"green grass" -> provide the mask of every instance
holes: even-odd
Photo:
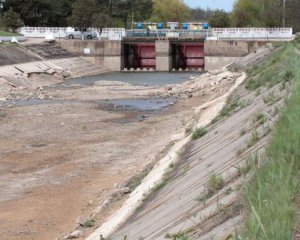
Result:
[[[4,37],[17,36],[21,36],[21,34],[17,33],[10,32],[6,31],[0,31],[0,37]]]
[[[253,68],[247,71],[248,77],[245,87],[249,90],[254,91],[261,87],[266,87],[270,88],[283,81],[289,81],[294,78],[294,74],[291,68],[289,56],[293,50],[290,48],[294,48],[291,46],[287,47],[280,48],[276,53],[274,53],[271,59],[262,64],[254,66]]]
[[[300,43],[290,43],[280,50],[281,57],[276,56],[262,66],[256,79],[260,84],[273,83],[270,85],[286,80],[284,76],[295,77],[294,89],[291,96],[286,102],[287,105],[284,111],[280,115],[278,122],[274,126],[272,138],[268,147],[266,156],[259,170],[256,171],[251,182],[244,188],[245,204],[247,214],[244,232],[242,239],[251,239],[286,240],[291,239],[292,234],[295,223],[295,214],[294,197],[298,192],[299,187],[300,153],[300,70],[300,57],[294,53],[294,45]],[[290,71],[288,75],[284,69]]]

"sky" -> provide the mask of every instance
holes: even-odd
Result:
[[[205,8],[209,7],[213,9],[217,9],[216,8],[220,9],[224,9],[226,11],[231,11],[233,6],[233,3],[236,1],[234,0],[185,0],[186,4],[187,4],[192,7],[201,7],[207,9]]]

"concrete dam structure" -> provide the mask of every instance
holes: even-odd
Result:
[[[162,71],[166,72],[171,71],[195,71],[212,70],[226,65],[241,57],[245,56],[267,43],[260,41],[240,41],[234,40],[212,41],[204,41],[204,39],[178,39],[162,40],[150,38],[128,38],[121,41],[104,40],[94,41],[71,40],[58,42],[61,46],[70,52],[86,56],[94,57],[98,63],[113,71],[139,71],[143,70]]]

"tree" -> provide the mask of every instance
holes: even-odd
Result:
[[[230,27],[230,18],[228,13],[227,13],[223,10],[215,10],[213,14],[209,19],[209,24],[211,27],[218,28],[223,28]]]
[[[87,28],[91,27],[93,24],[93,17],[97,10],[97,4],[95,0],[76,0],[72,8],[72,14],[69,18],[69,23],[71,26],[80,28],[81,30],[82,31]]]
[[[24,23],[24,25],[29,26],[67,26],[67,17],[71,15],[72,5],[74,0],[24,0],[2,0],[3,7],[3,11],[6,12],[11,8],[17,13],[19,14],[21,19]]]
[[[153,0],[153,10],[151,20],[159,22],[168,22],[166,21],[183,22],[188,21],[191,17],[191,13],[189,8],[187,7],[183,1],[184,0]]]
[[[194,21],[208,21],[210,17],[214,14],[214,11],[209,8],[205,9],[207,10],[200,8],[195,8],[190,10],[191,12],[191,20]]]
[[[8,11],[3,14],[2,21],[3,25],[6,31],[7,30],[14,32],[20,27],[23,25],[20,19],[20,18],[19,14],[13,11],[11,7]]]
[[[280,27],[282,26],[284,14],[286,16],[286,21],[289,26],[293,26],[300,30],[300,18],[299,14],[300,8],[300,0],[286,0],[286,10],[285,14],[284,13],[283,0],[237,0],[234,6],[232,16],[232,25],[239,27]]]
[[[150,18],[152,11],[153,4],[152,0],[115,0],[115,4],[113,5],[111,10],[112,12],[112,17],[116,18],[117,19],[122,19],[125,29],[129,25],[131,26],[132,23],[138,21],[143,21],[149,18]],[[128,23],[131,22],[131,24]]]
[[[113,21],[111,17],[107,14],[106,14],[101,11],[97,11],[93,16],[93,25],[97,30],[100,35],[101,33],[103,28],[110,27],[114,26],[113,25]]]

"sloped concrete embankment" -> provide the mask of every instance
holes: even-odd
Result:
[[[184,152],[179,152],[179,162],[169,166],[167,178],[163,179],[165,187],[154,187],[152,195],[136,213],[111,238],[118,239],[124,235],[131,239],[164,239],[165,235],[181,232],[185,232],[193,239],[226,239],[237,229],[241,226],[243,219],[239,194],[245,180],[249,178],[248,172],[253,165],[257,167],[261,164],[260,155],[264,150],[269,138],[273,123],[277,120],[278,108],[283,102],[286,91],[277,86],[271,89],[264,89],[259,96],[254,92],[249,92],[242,85],[234,93],[233,97],[237,99],[237,112],[231,116],[221,120],[207,128],[208,132],[205,136],[189,144]],[[275,94],[277,100],[273,102],[267,101],[270,94]]]
[[[28,51],[22,47],[13,45],[8,45],[6,46],[0,46],[0,66],[13,64],[22,63],[40,60],[42,58],[40,58]]]

